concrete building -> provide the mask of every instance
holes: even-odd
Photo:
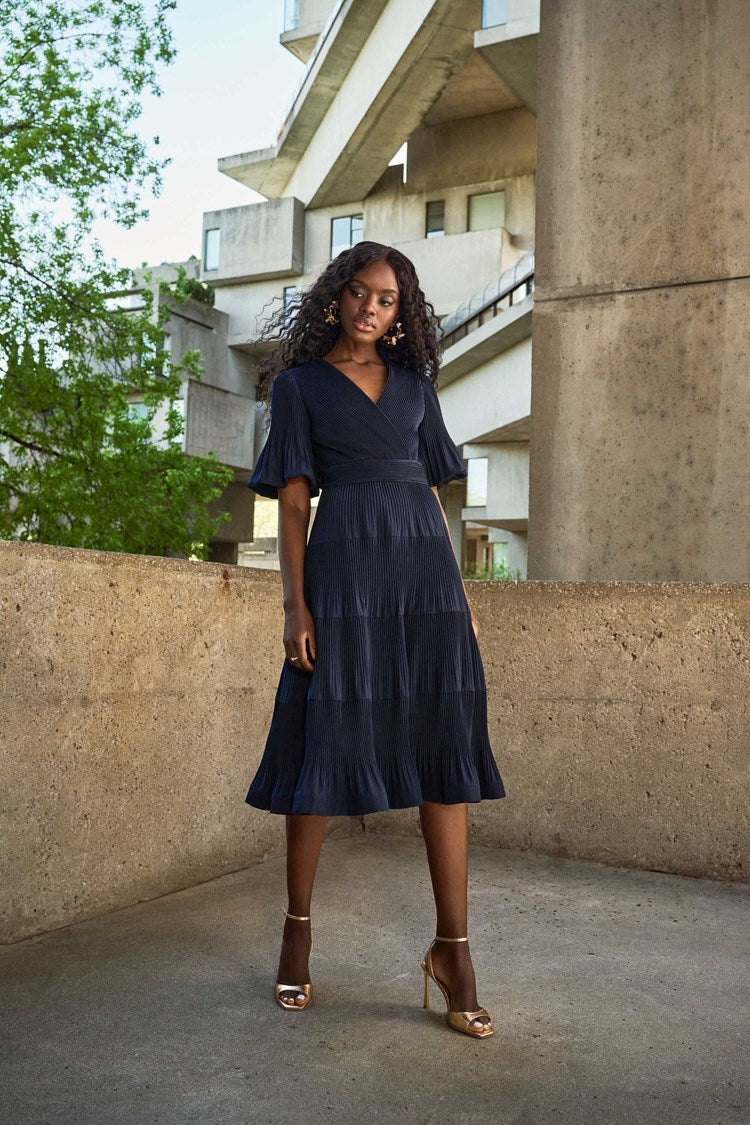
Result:
[[[311,283],[332,256],[363,238],[395,245],[414,261],[424,290],[449,334],[439,384],[442,407],[450,430],[468,463],[468,481],[448,484],[442,495],[456,551],[466,573],[526,576],[535,202],[538,0],[425,2],[301,0],[286,5],[281,43],[306,63],[299,86],[273,148],[222,157],[218,168],[266,197],[266,201],[204,214],[201,278],[216,287],[216,307],[227,316],[230,351],[250,361],[257,355],[259,326],[271,303]],[[262,561],[265,546],[258,539],[242,561]],[[263,438],[258,410],[253,461]],[[276,504],[249,498],[257,511]],[[273,546],[273,531],[266,525],[266,546]],[[391,163],[401,150],[403,163]]]
[[[229,318],[227,314],[194,298],[172,306],[165,328],[165,346],[176,363],[189,348],[200,352],[204,370],[200,380],[184,376],[178,401],[184,421],[182,448],[187,455],[203,457],[212,451],[221,463],[234,469],[234,478],[208,509],[212,512],[230,512],[232,518],[220,525],[210,545],[209,559],[215,562],[238,563],[238,545],[253,537],[252,506],[248,504],[245,482],[254,462],[254,416],[256,412],[256,393],[250,360],[242,352],[228,346]],[[148,283],[155,291],[160,281],[173,282],[177,276],[177,264],[164,264],[147,270],[151,280],[147,282],[143,270],[135,271],[132,298],[135,302]],[[189,278],[198,278],[201,263],[194,259],[180,264]],[[154,437],[158,442],[165,419],[158,412],[154,419]],[[137,411],[139,404],[135,397],[131,406]]]

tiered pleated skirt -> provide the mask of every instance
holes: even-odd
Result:
[[[305,556],[304,595],[315,622],[316,659],[311,673],[284,659],[263,757],[247,794],[246,803],[277,813],[352,815],[420,805],[424,800],[445,803],[472,802],[506,795],[488,738],[486,685],[481,657],[457,563],[439,504],[416,461],[349,462],[325,479]]]

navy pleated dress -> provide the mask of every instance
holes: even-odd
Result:
[[[320,497],[307,544],[304,567],[304,599],[315,621],[316,657],[311,673],[284,659],[263,756],[245,799],[249,805],[275,813],[354,815],[419,805],[425,800],[444,803],[470,802],[506,796],[488,738],[486,685],[483,666],[458,566],[438,500],[429,487],[467,476],[467,469],[445,426],[436,391],[428,377],[389,361],[387,385],[376,403],[336,366],[320,359],[279,372],[272,387],[271,426],[247,487],[272,499],[291,476],[307,476],[312,496]]]

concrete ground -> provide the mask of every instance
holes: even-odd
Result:
[[[432,988],[434,1011],[423,1010],[420,958],[435,929],[430,887],[421,840],[366,835],[326,840],[313,902],[313,1005],[303,1013],[284,1012],[271,999],[285,904],[283,857],[214,881],[19,943],[0,952],[4,1051],[0,1122],[9,1123],[141,1123],[354,1122],[695,1123],[718,1125],[750,1122],[747,958],[750,887],[480,847],[471,853],[470,930],[480,1000],[494,1017],[496,1037],[479,1042],[447,1028],[441,995]]]

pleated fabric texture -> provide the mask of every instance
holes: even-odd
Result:
[[[335,366],[317,360],[277,374],[272,392],[271,427],[247,487],[271,497],[294,476],[307,476],[311,495],[320,497],[305,555],[304,596],[315,622],[317,656],[311,673],[283,660],[263,756],[245,798],[250,805],[273,812],[354,815],[418,805],[424,800],[452,803],[504,797],[506,792],[490,746],[487,723],[487,691],[482,661],[458,567],[439,504],[429,485],[467,476],[466,467],[445,426],[437,395],[430,379],[391,362],[386,387],[376,404]]]

